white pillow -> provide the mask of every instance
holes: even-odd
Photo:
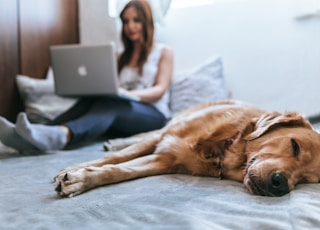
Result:
[[[188,73],[179,75],[174,77],[172,82],[171,89],[171,95],[170,104],[171,110],[173,115],[180,112],[193,106],[204,102],[221,100],[228,99],[229,93],[225,86],[222,61],[220,57],[215,57],[208,60],[203,64],[192,71]]]
[[[36,123],[46,123],[52,120],[65,111],[71,107],[78,99],[74,99],[61,97],[55,94],[54,89],[54,85],[53,72],[51,68],[49,68],[46,79],[38,79],[23,75],[17,75],[16,80],[17,86],[25,107],[25,111],[27,115],[31,122]]]
[[[187,73],[178,75],[174,77],[171,87],[170,105],[173,116],[174,115],[197,104],[209,101],[223,100],[228,98],[228,91],[225,86],[223,74],[223,67],[221,57],[214,57],[203,64],[194,70]],[[37,79],[22,75],[17,75],[16,80],[19,92],[23,100],[26,112],[31,122],[38,123],[46,123],[52,120],[72,106],[77,100],[69,98],[61,97],[55,94],[54,87],[53,70],[49,68],[46,79]]]

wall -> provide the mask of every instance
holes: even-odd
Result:
[[[108,0],[79,0],[79,14],[80,42],[83,44],[99,44],[104,43],[115,40],[117,37],[116,23],[116,19],[108,17]]]
[[[293,110],[300,112],[307,116],[320,114],[320,95],[319,91],[320,81],[320,17],[313,17],[297,20],[295,16],[297,12],[297,7],[293,0],[215,0],[216,4],[191,8],[170,9],[163,25],[157,26],[157,38],[171,45],[175,52],[175,69],[176,73],[190,70],[212,56],[218,54],[222,56],[224,63],[227,85],[232,91],[234,98],[251,102],[270,110],[286,111]],[[114,27],[114,22],[105,20],[107,12],[107,0],[94,0],[87,4],[88,8],[80,13],[80,17],[85,14],[93,15],[89,6],[93,8],[95,3],[103,4],[106,9],[102,20],[98,19],[97,13],[94,23],[82,24],[80,29],[84,32],[89,29],[93,30],[101,28],[101,25]],[[117,38],[117,31],[105,39]]]

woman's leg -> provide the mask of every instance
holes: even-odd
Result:
[[[136,102],[128,101],[120,99],[105,98],[95,100],[90,108],[86,113],[74,120],[61,124],[58,126],[51,126],[36,124],[30,124],[26,117],[22,115],[17,121],[17,132],[34,145],[43,150],[55,150],[64,148],[68,144],[72,145],[80,143],[80,142],[92,140],[106,133],[112,127],[113,129],[126,135],[130,135],[163,127],[166,121],[162,114],[156,110],[153,106]],[[68,142],[67,136],[71,134],[71,140]]]
[[[63,124],[68,127],[71,131],[72,136],[70,144],[72,145],[84,141],[92,140],[105,134],[112,129],[113,130],[119,132],[123,135],[131,135],[160,128],[164,126],[166,122],[166,120],[162,114],[151,105],[132,101],[128,101],[120,99],[101,99],[94,104],[89,112],[82,117],[73,121]]]
[[[134,102],[130,102],[130,111],[123,113],[119,113],[114,121],[111,126],[111,129],[122,135],[126,136],[130,136],[138,133],[145,132],[162,128],[166,124],[167,120],[158,110],[151,105],[147,104],[140,103]]]
[[[20,136],[25,140],[33,145],[40,150],[52,150],[63,149],[69,141],[70,137],[70,130],[66,127],[60,125],[61,123],[80,117],[89,111],[91,107],[95,100],[94,98],[83,98],[78,101],[75,105],[61,115],[48,125],[38,124],[31,124],[28,119],[25,113],[20,113],[18,116],[15,129],[16,133]]]
[[[35,146],[40,150],[56,150],[64,148],[68,141],[68,137],[69,131],[66,127],[60,126],[52,126],[40,124],[31,124],[28,119],[26,113],[20,113],[17,118],[16,127],[15,129],[18,134],[30,143]]]
[[[89,111],[93,103],[96,99],[94,98],[82,98],[78,100],[73,106],[49,123],[49,125],[59,125],[68,121],[74,120],[75,119],[81,116]]]
[[[28,119],[26,113],[20,113],[17,118],[17,125],[10,122],[6,119],[0,116],[0,141],[5,145],[13,148],[19,151],[28,150],[43,150],[62,149],[67,143],[70,136],[69,130],[65,127],[61,126],[50,126],[39,124],[31,124]],[[81,116],[89,110],[95,98],[85,98],[80,100],[68,110],[53,121],[52,124],[60,124],[67,121],[72,120]]]
[[[128,102],[124,100],[120,100],[115,98],[103,98],[99,100],[96,100],[88,112],[82,116],[77,119],[64,123],[63,125],[69,128],[71,135],[71,140],[69,145],[73,145],[78,144],[84,141],[88,141],[93,140],[105,134],[115,119],[118,113],[128,112],[130,106]]]
[[[0,140],[3,144],[7,146],[15,149],[19,151],[30,150],[36,150],[37,148],[33,145],[20,136],[16,131],[16,125],[10,122],[6,119],[2,117],[0,117]]]

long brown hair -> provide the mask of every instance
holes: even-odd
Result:
[[[120,73],[123,68],[130,62],[133,52],[133,43],[126,35],[124,31],[124,20],[123,16],[125,11],[130,7],[134,7],[137,10],[138,16],[142,24],[143,30],[143,42],[138,61],[138,72],[141,76],[143,71],[143,66],[147,60],[149,54],[151,50],[153,45],[154,33],[154,25],[151,7],[147,1],[143,0],[130,0],[127,4],[123,9],[120,14],[120,18],[122,22],[122,26],[121,39],[124,46],[124,52],[120,56],[118,66],[118,72]]]

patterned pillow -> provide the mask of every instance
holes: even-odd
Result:
[[[31,122],[36,123],[46,123],[52,120],[72,106],[77,100],[77,99],[66,98],[56,95],[54,91],[54,86],[53,73],[50,67],[46,79],[38,79],[32,78],[28,76],[22,75],[16,75],[16,81],[20,95],[23,101],[25,107],[25,111],[27,115]]]
[[[210,59],[206,62],[194,70],[188,73],[180,75],[175,76],[172,83],[171,88],[171,95],[170,104],[172,115],[174,115],[197,104],[210,101],[215,101],[219,100],[228,99],[229,93],[225,86],[222,61],[220,57],[215,57]]]

